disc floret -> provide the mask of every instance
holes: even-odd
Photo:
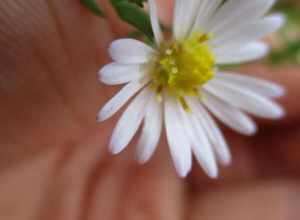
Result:
[[[215,74],[214,68],[215,66],[215,59],[211,50],[207,42],[209,39],[209,35],[205,34],[193,34],[190,38],[180,41],[174,41],[162,44],[159,49],[158,55],[154,59],[150,72],[152,80],[152,86],[159,95],[162,91],[166,91],[170,95],[180,99],[185,96],[195,96],[199,95],[199,88],[213,78]]]

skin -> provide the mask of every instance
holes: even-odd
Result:
[[[270,220],[298,219],[300,214],[300,188],[298,183],[300,159],[299,149],[300,139],[300,105],[297,96],[300,80],[297,67],[277,67],[272,69],[258,64],[245,67],[243,72],[273,80],[286,86],[289,95],[279,100],[287,110],[287,116],[282,120],[274,122],[258,120],[261,131],[256,137],[248,138],[242,137],[228,130],[224,130],[232,149],[234,161],[232,166],[221,169],[219,180],[209,180],[196,163],[190,176],[184,180],[177,177],[173,168],[165,141],[162,142],[150,163],[144,166],[137,165],[134,159],[134,143],[121,155],[113,157],[107,153],[107,146],[113,125],[118,117],[101,124],[96,123],[96,115],[99,109],[119,88],[106,87],[97,81],[97,72],[101,66],[109,61],[106,50],[110,41],[127,33],[129,28],[119,21],[105,1],[102,2],[107,12],[108,20],[98,19],[80,5],[79,1],[67,0],[38,1],[32,0],[1,0],[0,5],[0,98],[1,102],[0,115],[0,141],[1,145],[0,162],[0,219],[12,220],[54,219],[58,220],[135,219],[179,220],[184,219],[221,220]],[[166,22],[170,16],[169,3],[162,1],[161,9]]]

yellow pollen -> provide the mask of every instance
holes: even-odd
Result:
[[[197,33],[192,35],[190,38],[180,41],[176,41],[165,43],[160,46],[158,55],[153,60],[151,65],[150,74],[152,81],[152,86],[157,93],[157,97],[161,97],[163,91],[168,93],[168,94],[177,98],[185,109],[188,110],[188,107],[184,99],[185,96],[199,96],[199,88],[205,84],[214,77],[215,73],[214,71],[215,63],[215,59],[212,52],[207,43],[210,37],[208,34]]]
[[[172,55],[172,52],[174,52],[170,49],[167,49],[166,51],[166,55],[170,55],[168,56]]]
[[[174,75],[175,74],[179,72],[178,71],[177,67],[173,67],[171,71]]]

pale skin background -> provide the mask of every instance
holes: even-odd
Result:
[[[0,7],[0,162],[0,219],[17,220],[53,219],[58,220],[151,220],[179,220],[184,219],[221,220],[291,220],[300,218],[300,187],[298,179],[300,172],[300,107],[299,96],[300,74],[297,67],[284,67],[272,69],[258,65],[247,67],[244,71],[282,83],[288,88],[288,96],[280,100],[289,113],[285,119],[275,122],[259,121],[261,132],[254,138],[244,138],[226,130],[231,146],[234,160],[232,166],[221,170],[220,180],[209,180],[196,164],[189,178],[183,180],[177,177],[171,163],[166,144],[162,143],[151,162],[145,166],[138,166],[134,160],[134,145],[117,157],[110,156],[106,149],[111,130],[116,118],[102,124],[96,124],[96,114],[103,103],[109,99],[118,88],[108,88],[98,82],[96,73],[101,66],[109,61],[106,50],[109,43],[113,38],[126,35],[127,27],[119,22],[104,0],[109,20],[102,20],[92,15],[75,0],[0,0]],[[161,0],[164,19],[169,17],[168,2]]]

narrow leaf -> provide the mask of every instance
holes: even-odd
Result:
[[[99,16],[104,17],[104,13],[103,11],[97,3],[96,0],[81,0],[81,3],[96,15]]]
[[[130,0],[128,1],[136,4],[140,7],[143,8],[143,6],[146,1],[147,0]]]
[[[124,0],[110,0],[110,1],[112,5],[115,9],[120,18],[125,22],[131,25],[143,33],[151,40],[153,40],[153,33],[151,25],[150,17],[149,16],[143,9],[139,7],[136,3],[141,3],[144,1],[137,1],[134,3]]]

